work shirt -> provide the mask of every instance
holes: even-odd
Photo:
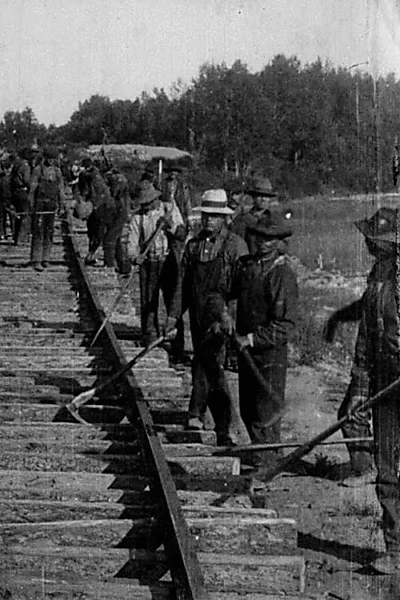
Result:
[[[362,314],[357,338],[351,383],[351,395],[365,398],[376,393],[391,383],[400,376],[400,356],[398,334],[398,311],[396,299],[397,292],[396,263],[395,257],[384,260],[380,260],[375,263],[368,278],[367,287],[362,299]]]
[[[298,289],[296,277],[291,268],[286,256],[279,255],[268,259],[259,259],[255,256],[246,256],[239,261],[236,278],[233,285],[233,294],[237,299],[237,332],[241,335],[252,334],[252,340],[254,352],[262,352],[266,350],[275,350],[285,347],[295,327],[298,305]]]
[[[128,255],[132,261],[143,251],[148,240],[155,231],[160,220],[165,217],[170,221],[169,231],[174,234],[178,226],[184,224],[183,219],[179,210],[175,203],[170,204],[159,202],[158,206],[146,213],[143,212],[132,215],[128,227]],[[149,259],[154,258],[161,258],[166,256],[168,252],[168,239],[164,230],[162,230],[152,245],[147,256]]]

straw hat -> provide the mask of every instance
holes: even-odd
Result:
[[[211,189],[204,192],[202,196],[202,201],[201,206],[193,208],[195,210],[200,211],[203,213],[225,215],[231,215],[234,211],[228,207],[228,203],[227,196],[225,190],[221,189]]]

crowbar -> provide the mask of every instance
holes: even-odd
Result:
[[[263,472],[263,480],[268,481],[278,474],[283,471],[294,462],[309,453],[315,447],[339,430],[346,423],[350,420],[355,412],[362,408],[365,412],[386,398],[392,393],[400,388],[400,377],[391,384],[376,394],[365,401],[361,400],[357,402],[348,415],[345,415],[334,424],[324,430],[319,434],[277,462],[277,464]]]
[[[152,350],[163,342],[166,336],[162,335],[145,347],[132,359],[118,371],[109,379],[99,385],[81,393],[77,396],[68,404],[64,406],[78,421],[83,422],[81,417],[77,414],[80,407],[87,403],[96,395],[104,389],[114,383],[124,375],[140,360]]]
[[[122,299],[130,285],[133,279],[134,273],[133,270],[114,302],[108,314],[103,321],[100,327],[94,337],[89,347],[93,347],[100,334],[113,315],[116,308]],[[153,233],[150,237],[148,241],[144,250],[137,258],[141,260],[146,257],[151,247],[159,235],[162,230],[164,226],[164,222],[162,220],[158,225]]]

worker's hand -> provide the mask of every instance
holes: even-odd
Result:
[[[160,217],[157,223],[157,228],[160,224],[162,225],[164,229],[171,229],[172,227],[172,218],[168,216],[164,215],[165,216]]]
[[[236,335],[235,339],[240,351],[247,347],[248,346],[252,346],[251,339],[248,335],[243,335],[245,336],[240,335]]]
[[[332,343],[338,326],[338,319],[337,319],[335,314],[333,314],[328,320],[325,325],[322,333],[324,341],[328,343]]]
[[[163,334],[165,339],[167,340],[171,340],[175,338],[177,334],[176,323],[176,318],[171,316],[168,316],[164,325],[163,330]]]
[[[346,415],[349,419],[350,422],[355,422],[359,421],[363,414],[364,419],[365,417],[362,405],[366,402],[367,398],[363,396],[354,395],[356,396],[350,396],[347,401],[346,408]]]
[[[229,336],[230,336],[234,333],[235,329],[235,325],[234,320],[228,311],[224,311],[221,315],[221,328],[223,332],[224,333]]]
[[[132,263],[138,266],[141,266],[144,262],[145,261],[145,257],[143,257],[139,255],[140,256],[135,257],[132,262],[134,262]]]

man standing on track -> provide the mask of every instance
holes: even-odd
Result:
[[[139,191],[137,199],[139,210],[132,215],[128,227],[128,254],[131,261],[139,265],[140,285],[141,320],[142,335],[146,346],[160,336],[160,329],[158,316],[160,291],[163,279],[162,273],[168,252],[168,242],[166,230],[172,235],[176,234],[177,230],[184,225],[182,217],[176,205],[162,202],[160,198],[161,192],[154,187],[149,181],[144,180],[139,183]],[[162,227],[157,237],[153,241],[145,258],[141,259],[140,254],[144,251],[151,237],[160,224]]]
[[[399,315],[400,249],[400,210],[382,206],[371,218],[355,222],[357,227],[363,233],[369,252],[374,256],[376,261],[370,274],[366,290],[363,296],[360,325],[357,339],[350,387],[348,393],[346,411],[353,418],[358,418],[352,412],[354,405],[378,393],[400,377]],[[372,412],[375,453],[375,460],[377,469],[376,492],[383,511],[382,520],[383,533],[387,551],[385,555],[374,562],[373,567],[379,572],[389,574],[398,572],[400,568],[400,487],[399,468],[400,406],[398,393],[394,392],[386,399],[373,407]]]
[[[194,352],[192,367],[192,392],[189,407],[188,428],[202,430],[207,420],[207,408],[211,410],[217,435],[217,443],[221,445],[235,443],[232,435],[237,424],[233,422],[236,412],[224,371],[226,340],[233,333],[234,321],[228,310],[228,304],[230,299],[232,282],[239,258],[249,252],[243,239],[229,230],[227,226],[227,219],[233,212],[227,205],[227,196],[223,189],[214,189],[204,192],[201,205],[202,229],[198,235],[188,241],[183,259],[182,276],[175,295],[175,303],[170,312],[170,318],[184,313],[189,308],[190,323]]]
[[[57,150],[50,148],[43,149],[43,158],[33,170],[31,183],[29,191],[29,204],[32,208],[32,232],[31,255],[31,264],[36,271],[41,271],[48,266],[51,254],[56,211],[64,207],[64,189],[61,171],[57,163],[58,155]]]
[[[285,240],[293,234],[287,223],[278,215],[273,213],[261,218],[256,225],[250,227],[249,232],[254,238],[255,254],[241,258],[234,284],[234,296],[238,298],[237,307],[237,340],[241,348],[247,348],[255,364],[269,388],[269,392],[261,386],[245,359],[239,353],[239,399],[241,416],[250,436],[252,443],[257,444],[280,443],[281,415],[283,411],[286,379],[288,342],[294,330],[297,315],[298,289],[296,277],[280,247],[281,240]],[[253,459],[257,479],[263,479],[263,470],[273,466],[280,457],[279,450],[254,452]]]
[[[15,159],[11,169],[10,180],[11,201],[15,211],[14,230],[14,244],[18,245],[19,242],[26,243],[29,241],[30,231],[30,209],[28,197],[31,178],[31,167],[29,162],[32,152],[27,148],[22,148],[18,151],[18,155]]]
[[[181,179],[182,168],[176,165],[168,166],[163,169],[169,174],[162,184],[162,197],[164,202],[176,204],[182,216],[185,227],[180,229],[179,235],[168,235],[169,247],[169,251],[163,271],[163,279],[162,286],[167,306],[169,309],[178,280],[181,275],[183,254],[185,249],[185,244],[189,231],[189,219],[192,213],[190,190],[186,182]],[[176,336],[171,341],[170,346],[171,350],[170,352],[171,360],[175,363],[181,363],[185,364],[188,360],[184,351],[184,326],[183,317],[181,316],[177,319],[176,326]]]

